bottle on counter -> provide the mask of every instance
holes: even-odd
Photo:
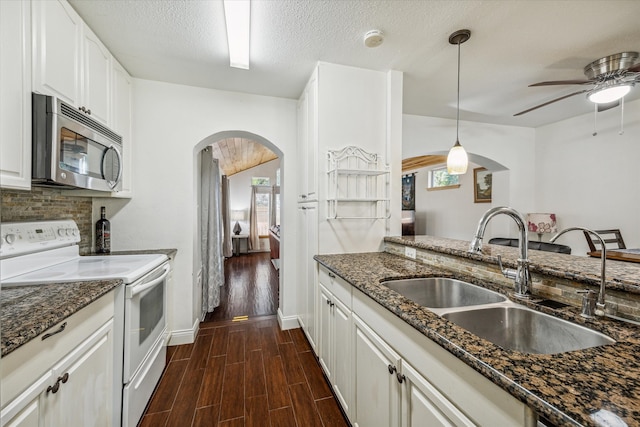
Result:
[[[101,209],[101,218],[96,223],[96,253],[110,253],[110,221],[106,219],[106,210],[104,206]]]

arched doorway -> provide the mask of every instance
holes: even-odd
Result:
[[[276,155],[280,162],[280,194],[285,193],[284,170],[284,153],[279,147],[267,139],[261,136],[250,132],[230,130],[216,133],[200,141],[194,148],[194,179],[196,182],[195,188],[197,189],[194,201],[198,218],[195,222],[194,233],[194,274],[197,275],[201,268],[201,254],[199,240],[200,217],[198,208],[200,201],[200,162],[197,161],[203,150],[208,147],[213,147],[219,142],[233,140],[237,140],[250,141],[258,145],[265,147]],[[194,303],[194,307],[199,307],[202,296],[202,283],[200,277],[194,278],[197,285],[197,294]],[[283,281],[284,274],[277,274],[277,291],[273,293],[277,296],[282,295]],[[280,272],[283,272],[286,267],[284,260],[279,263]],[[280,248],[284,254],[285,247]],[[278,307],[282,303],[278,301]]]

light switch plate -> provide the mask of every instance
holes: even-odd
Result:
[[[416,259],[416,249],[414,248],[405,246],[405,256],[414,259]]]

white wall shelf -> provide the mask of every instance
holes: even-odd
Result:
[[[328,163],[328,182],[327,219],[385,219],[390,217],[389,180],[390,173],[387,165],[382,164],[382,160],[378,154],[368,152],[356,146],[348,146],[338,150],[329,150],[327,155]]]

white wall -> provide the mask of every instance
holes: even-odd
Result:
[[[582,226],[594,229],[621,228],[627,247],[640,247],[640,221],[637,214],[640,210],[640,191],[637,186],[640,153],[640,99],[625,105],[624,134],[619,136],[621,112],[619,107],[598,114],[597,136],[592,136],[594,113],[588,113],[553,124],[533,129],[468,122],[461,122],[460,139],[466,150],[493,160],[505,166],[509,170],[493,174],[493,201],[491,206],[508,205],[525,214],[529,212],[554,212],[557,216],[559,229],[574,226]],[[472,164],[462,181],[461,189],[425,193],[427,169],[421,169],[417,176],[416,195],[417,220],[426,213],[426,231],[423,226],[417,230],[432,235],[470,240],[480,215],[490,206],[486,204],[473,204],[473,197],[460,190],[473,187]],[[455,121],[436,118],[405,115],[403,121],[403,158],[448,151],[455,138]],[[516,229],[508,218],[496,218],[487,230],[485,241],[494,236],[506,236],[517,237]],[[588,248],[584,236],[579,232],[560,237],[559,243],[570,245],[574,255],[585,255]],[[529,239],[538,239],[536,234]]]
[[[536,129],[536,181],[535,206],[540,212],[556,212],[559,228],[582,226],[594,229],[620,228],[627,247],[640,248],[640,190],[638,186],[640,179],[640,100],[625,104],[624,119],[624,134],[620,135],[621,108],[616,108],[598,114],[597,135],[592,137],[594,114],[590,113]],[[584,255],[588,248],[584,236],[576,231],[560,238],[559,243],[571,245],[575,255]]]
[[[402,73],[394,71],[383,72],[320,62],[319,69],[318,117],[319,177],[319,253],[339,253],[376,251],[381,249],[383,237],[388,234],[400,235],[400,198],[401,160],[398,149],[393,151],[393,147],[400,147],[402,143],[401,114],[402,86]],[[327,151],[340,149],[351,145],[355,145],[367,151],[379,154],[382,158],[384,163],[390,165],[391,177],[391,187],[396,189],[391,195],[391,220],[344,219],[340,220],[326,218],[327,183]]]
[[[474,186],[473,169],[480,166],[470,162],[468,173],[461,175],[459,181],[461,187],[449,189],[427,191],[429,170],[442,166],[427,167],[416,170],[415,180],[416,234],[421,235],[444,236],[464,240],[470,240],[474,234],[478,220],[487,209],[492,206],[491,203],[474,203]]]
[[[282,180],[283,207],[282,222],[295,224],[295,215],[287,216],[287,211],[296,212],[295,154],[296,150],[296,120],[294,100],[227,92],[138,79],[134,79],[133,92],[133,141],[134,171],[133,175],[134,197],[130,200],[94,199],[94,210],[104,204],[110,213],[113,233],[112,250],[160,248],[178,248],[172,286],[168,293],[170,330],[188,335],[198,321],[199,311],[198,305],[199,293],[194,281],[198,263],[194,239],[196,228],[197,152],[213,141],[206,141],[209,136],[226,131],[246,131],[262,137],[271,142],[283,153]],[[280,309],[285,316],[295,316],[295,257],[289,262],[282,260]],[[282,229],[281,252],[295,254],[294,226]]]
[[[473,168],[479,166],[470,163],[467,173],[461,177],[461,187],[456,190],[446,190],[426,192],[427,173],[425,168],[417,175],[416,196],[417,207],[416,220],[424,222],[426,215],[427,234],[464,240],[471,240],[481,215],[489,208],[503,205],[510,206],[525,214],[533,211],[535,184],[535,130],[529,128],[460,121],[460,142],[469,154],[483,157],[501,165],[509,171],[494,173],[492,203],[482,203],[478,204],[473,202]],[[403,136],[402,159],[436,153],[446,154],[455,142],[456,124],[455,120],[409,115],[403,115]],[[499,216],[492,220],[486,232],[485,241],[494,236],[516,236],[517,227],[513,221],[505,216]],[[490,162],[478,164],[490,168]]]

